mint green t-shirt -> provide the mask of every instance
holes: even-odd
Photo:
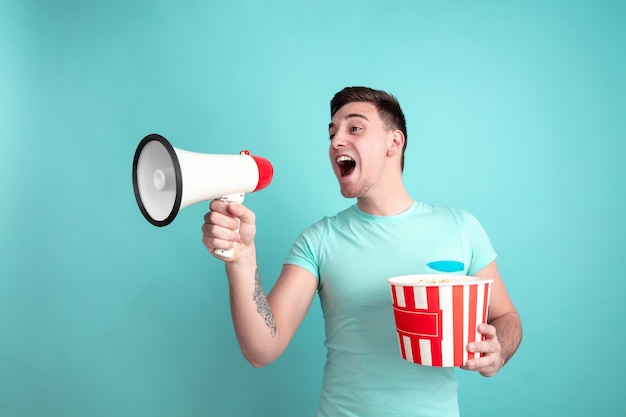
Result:
[[[325,217],[302,232],[290,250],[284,263],[297,265],[309,271],[319,279],[318,291],[325,322],[327,356],[317,417],[378,417],[382,416],[409,417],[455,417],[459,415],[457,389],[453,368],[441,368],[416,365],[402,359],[394,322],[390,289],[387,279],[394,276],[430,273],[451,273],[461,275],[473,275],[495,259],[496,254],[483,228],[471,214],[461,210],[415,202],[407,211],[395,216],[374,216],[361,211],[356,204],[332,217]]]

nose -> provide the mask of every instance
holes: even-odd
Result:
[[[345,146],[347,142],[346,139],[346,135],[342,134],[338,131],[331,140],[331,147],[335,149],[337,149]]]

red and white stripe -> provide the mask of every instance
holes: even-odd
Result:
[[[408,361],[423,365],[448,367],[461,366],[471,357],[477,357],[481,354],[468,352],[466,346],[470,342],[482,339],[482,335],[476,331],[478,324],[486,321],[488,312],[490,288],[490,281],[459,285],[421,286],[411,286],[391,285],[394,312],[402,357]]]

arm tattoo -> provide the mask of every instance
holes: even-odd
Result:
[[[255,272],[255,288],[253,294],[253,299],[257,306],[257,311],[264,319],[266,324],[269,328],[272,336],[276,336],[276,325],[274,317],[266,298],[261,282],[260,275],[257,268]]]

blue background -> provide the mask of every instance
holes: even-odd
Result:
[[[499,254],[499,266],[524,322],[524,341],[514,359],[493,379],[459,371],[462,416],[624,416],[624,359],[626,188],[626,4],[622,1],[481,1],[477,2],[377,1],[70,1],[2,0],[0,7],[0,415],[4,417],[145,416],[311,416],[318,401],[324,355],[322,318],[317,300],[285,354],[267,368],[253,370],[241,356],[232,328],[224,268],[201,245],[202,203],[183,210],[170,226],[157,229],[144,220],[136,206],[131,183],[132,154],[145,134],[160,133],[184,150],[234,155],[244,148],[269,159],[275,167],[275,179],[267,190],[247,196],[247,204],[257,212],[259,263],[266,290],[273,285],[292,240],[306,226],[353,203],[341,197],[327,158],[328,102],[335,92],[347,85],[365,85],[390,91],[398,97],[408,117],[409,142],[404,179],[413,198],[468,209],[481,220]]]

